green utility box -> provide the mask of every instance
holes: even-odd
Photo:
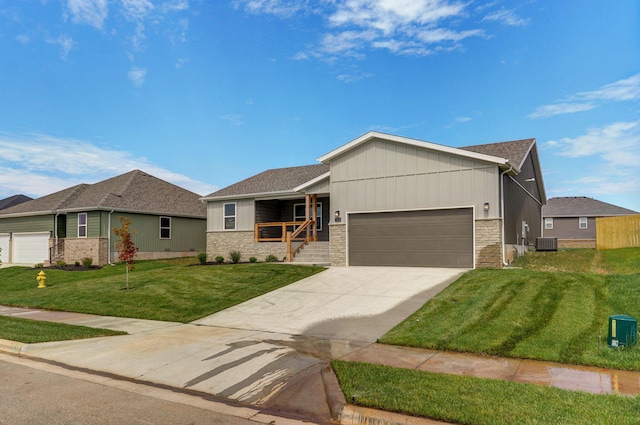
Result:
[[[611,347],[617,347],[624,346],[629,347],[637,344],[638,330],[637,321],[635,318],[625,315],[614,315],[609,317],[609,324],[608,345]]]

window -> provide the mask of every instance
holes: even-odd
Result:
[[[236,230],[236,203],[226,203],[223,205],[224,217],[224,230]]]
[[[544,221],[544,228],[548,230],[553,229],[553,218],[545,218]]]
[[[305,208],[306,204],[302,203],[303,204],[294,204],[294,221],[303,221],[306,219]],[[316,227],[318,231],[322,231],[322,203],[318,201],[317,206],[317,218]],[[313,217],[311,210],[312,207],[310,203],[310,207],[309,216],[311,220]]]
[[[78,216],[78,237],[81,238],[86,238],[87,236],[87,213],[79,213]]]
[[[169,217],[160,217],[159,222],[160,220],[160,239],[171,239],[171,218]]]
[[[587,217],[580,217],[579,220],[579,229],[587,229]]]

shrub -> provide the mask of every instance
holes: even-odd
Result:
[[[43,263],[36,263],[34,266],[34,268],[42,268],[44,267]]]
[[[75,261],[74,265],[77,267],[80,266],[80,262],[79,261]]]
[[[90,268],[92,265],[92,261],[93,261],[91,257],[86,257],[82,259],[82,263],[83,267],[88,268]]]
[[[56,263],[56,267],[58,268],[62,268],[66,266],[67,264],[67,263],[61,260],[58,260]]]
[[[275,255],[271,254],[265,258],[265,262],[278,262],[278,258]]]
[[[238,251],[231,251],[229,254],[229,255],[231,259],[232,263],[236,264],[240,262],[241,257],[241,253]]]
[[[215,258],[215,262],[219,264],[222,264],[224,261],[224,257],[222,256],[216,256]]]
[[[255,257],[250,257],[249,260],[250,263],[255,263],[257,262],[257,258]]]
[[[197,258],[200,264],[205,264],[207,261],[207,256],[206,252],[202,252],[197,255]]]

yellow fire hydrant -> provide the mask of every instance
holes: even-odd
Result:
[[[46,276],[45,272],[41,270],[38,274],[36,278],[36,279],[38,282],[38,287],[36,288],[45,288],[46,286],[45,281],[46,283]]]

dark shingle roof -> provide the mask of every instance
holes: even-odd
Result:
[[[593,217],[614,216],[640,214],[637,212],[591,198],[585,197],[555,197],[549,199],[542,209],[543,217]]]
[[[329,166],[325,164],[312,165],[268,170],[222,189],[209,195],[205,198],[214,197],[240,196],[245,195],[264,193],[274,193],[291,191],[295,188],[304,184],[324,174],[329,171]]]
[[[5,214],[17,214],[61,212],[76,210],[112,210],[178,216],[206,217],[206,207],[200,200],[199,195],[143,172],[139,170],[135,170],[94,184],[82,184],[0,211],[0,217]]]
[[[509,162],[520,169],[525,159],[535,142],[535,139],[531,138],[532,139],[526,139],[496,143],[470,146],[459,148],[468,151],[509,159]]]
[[[18,195],[14,195],[10,197],[0,200],[0,210],[1,210],[23,203],[32,200],[33,198],[20,194]]]

